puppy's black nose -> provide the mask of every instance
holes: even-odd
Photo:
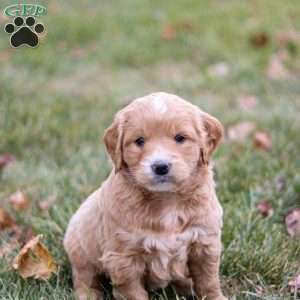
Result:
[[[161,175],[161,176],[165,175],[169,173],[170,167],[171,165],[168,163],[162,161],[158,161],[154,163],[153,163],[151,167],[153,171],[156,175]]]

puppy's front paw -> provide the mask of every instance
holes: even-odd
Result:
[[[217,297],[213,299],[210,300],[227,300],[229,299],[222,295]]]
[[[87,290],[82,289],[78,289],[77,291],[76,289],[76,295],[78,300],[101,300],[103,299],[101,293],[99,291],[92,289]]]
[[[222,295],[217,295],[211,296],[213,295],[207,296],[203,297],[205,298],[199,298],[202,300],[202,299],[209,300],[230,300],[224,296],[221,294]]]

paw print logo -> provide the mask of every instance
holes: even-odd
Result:
[[[6,32],[11,35],[10,41],[12,46],[16,48],[20,46],[25,45],[32,47],[36,47],[38,45],[39,41],[39,34],[43,33],[45,29],[43,24],[41,23],[37,23],[36,25],[36,21],[34,17],[30,16],[28,16],[25,21],[22,17],[16,17],[13,22],[14,23],[10,23],[6,24],[5,29]]]

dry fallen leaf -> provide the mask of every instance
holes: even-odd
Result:
[[[257,98],[255,96],[251,96],[251,95],[249,96],[242,96],[238,98],[238,102],[239,106],[242,110],[248,111],[251,110],[256,107],[257,103]]]
[[[300,235],[300,208],[298,208],[291,210],[285,217],[285,223],[287,228],[288,234],[292,237],[299,237]]]
[[[176,38],[176,30],[174,26],[175,25],[170,24],[166,24],[163,28],[161,34],[162,39],[166,41],[170,41]]]
[[[38,206],[42,211],[47,212],[51,206],[56,201],[56,197],[54,196],[50,196],[48,197],[44,200],[42,200],[38,202]]]
[[[53,258],[50,254],[48,250],[41,242],[42,235],[38,235],[27,243],[21,250],[17,257],[16,256],[13,262],[13,267],[20,275],[20,276],[24,278],[33,277],[37,279],[46,279],[50,278],[51,274],[56,272],[57,268]]]
[[[287,79],[291,78],[291,75],[289,71],[285,66],[283,62],[284,60],[282,56],[283,55],[273,55],[271,58],[267,67],[266,74],[268,78],[272,80]]]
[[[208,67],[208,74],[213,77],[224,77],[228,75],[229,73],[229,67],[227,63],[223,62],[219,62],[219,63],[214,64]]]
[[[161,34],[161,38],[166,41],[170,41],[174,40],[177,36],[177,34],[182,32],[183,33],[187,34],[193,31],[194,27],[194,25],[191,20],[183,20],[181,21],[176,23],[170,24],[165,24],[162,29]]]
[[[254,130],[256,126],[253,122],[252,122],[245,121],[238,123],[229,127],[227,131],[228,139],[232,141],[244,141]]]
[[[268,200],[264,200],[260,202],[257,207],[258,211],[262,216],[262,217],[266,217],[271,216],[274,212],[274,210],[271,204]]]
[[[261,48],[267,46],[270,40],[269,36],[264,32],[258,32],[250,37],[250,41],[252,45],[253,46],[257,48]]]
[[[0,207],[0,230],[13,227],[15,224],[15,222],[10,216],[4,209]]]
[[[15,161],[15,157],[13,155],[9,154],[5,154],[0,156],[0,171],[3,167],[4,168]]]
[[[272,141],[271,137],[268,133],[263,131],[258,131],[260,132],[256,132],[254,138],[254,146],[255,148],[268,151],[271,150],[272,146]]]
[[[295,293],[296,291],[300,289],[300,274],[298,275],[289,282],[288,285],[290,288],[291,292]]]
[[[182,29],[184,32],[189,33],[187,32],[192,32],[194,29],[194,25],[192,21],[190,20],[184,20],[182,21],[177,24],[177,28]]]
[[[9,197],[9,201],[12,205],[14,209],[18,211],[25,210],[29,205],[29,201],[27,197],[23,192],[19,191],[17,191],[17,192],[13,194]]]

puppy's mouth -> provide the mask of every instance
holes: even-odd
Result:
[[[172,181],[172,180],[171,176],[155,176],[152,181],[154,183],[152,184],[156,184],[171,183]]]
[[[175,188],[175,184],[173,179],[172,176],[156,176],[154,177],[153,177],[148,186],[148,189],[152,191],[161,192],[173,191]]]

